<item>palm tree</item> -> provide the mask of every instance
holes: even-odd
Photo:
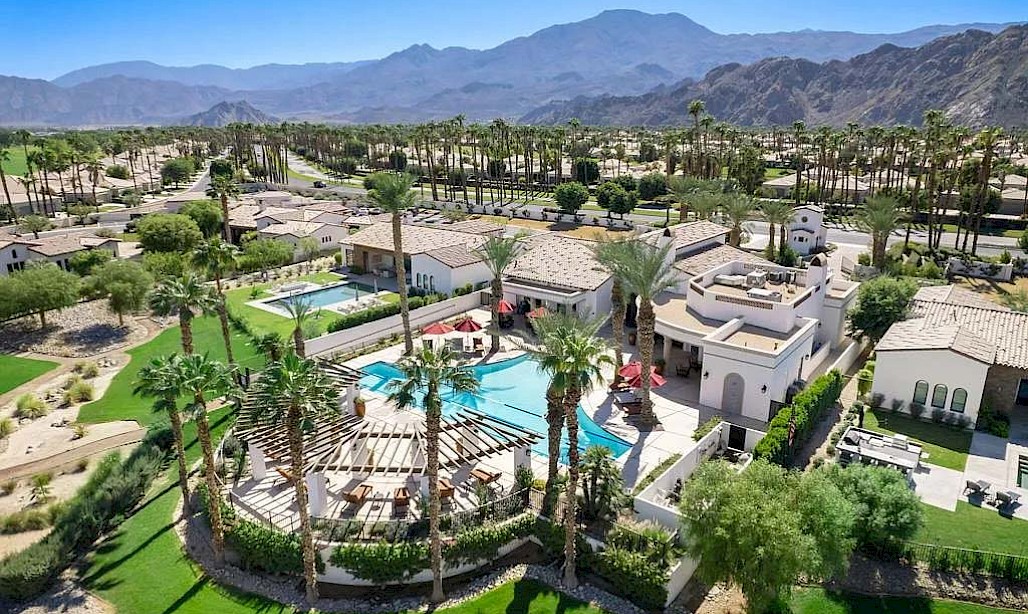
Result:
[[[489,237],[474,253],[486,264],[492,275],[490,304],[492,321],[491,342],[492,352],[500,351],[499,318],[499,306],[503,296],[502,276],[506,268],[513,263],[521,250],[520,236],[513,237]]]
[[[224,562],[224,531],[222,521],[220,504],[221,500],[219,479],[216,473],[214,451],[207,414],[207,402],[214,399],[236,395],[234,368],[212,360],[205,355],[189,354],[181,357],[176,370],[177,380],[182,392],[191,399],[184,408],[197,424],[197,432],[202,450],[205,480],[209,500],[208,513],[211,525],[213,548],[215,559],[219,565]]]
[[[568,479],[565,495],[565,558],[563,584],[571,588],[577,587],[576,562],[577,505],[579,475],[578,406],[582,397],[590,392],[595,385],[602,382],[602,366],[613,364],[607,344],[596,335],[602,323],[601,319],[585,320],[569,314],[555,314],[539,319],[537,328],[542,342],[542,348],[531,352],[544,370],[550,373],[552,386],[561,393],[563,400],[563,413],[568,435]]]
[[[218,306],[218,299],[208,286],[194,272],[190,271],[177,278],[166,279],[158,283],[150,297],[151,308],[158,315],[163,316],[178,315],[181,333],[181,341],[184,354],[193,354],[192,320],[196,315],[210,313]]]
[[[776,253],[775,240],[775,230],[777,225],[780,232],[780,237],[779,250],[786,244],[786,233],[787,225],[793,220],[793,207],[786,202],[781,200],[771,200],[761,203],[760,210],[769,227],[769,232],[768,249],[770,257],[773,259]]]
[[[219,198],[222,210],[223,224],[223,240],[230,243],[232,238],[229,216],[228,202],[230,197],[233,198],[239,195],[238,185],[229,177],[221,176],[216,176],[211,177],[211,182],[208,191],[209,196]]]
[[[304,465],[304,426],[320,416],[339,412],[338,391],[314,361],[289,353],[278,361],[271,364],[257,384],[254,396],[256,408],[264,414],[267,420],[284,425],[287,432],[291,470],[291,480],[294,487],[299,514],[307,602],[313,604],[318,598],[316,574],[316,557],[308,503],[308,491],[303,477]]]
[[[650,392],[650,372],[653,362],[655,315],[652,301],[658,294],[675,286],[678,276],[673,264],[673,241],[659,248],[644,241],[628,241],[626,245],[608,265],[615,277],[620,277],[624,289],[627,293],[636,295],[639,303],[637,321],[638,344],[641,364],[641,400],[640,423],[649,426],[656,425],[658,421],[654,412]]]
[[[285,354],[286,348],[286,343],[278,333],[274,332],[269,332],[254,337],[251,342],[251,346],[266,357],[268,362],[276,362]]]
[[[398,292],[400,297],[401,315],[404,332],[405,354],[410,355],[413,351],[413,340],[411,331],[406,278],[406,269],[403,250],[401,218],[405,211],[415,205],[415,193],[411,190],[414,179],[410,175],[379,172],[372,175],[374,188],[368,192],[368,198],[384,211],[391,213],[395,268]]]
[[[743,225],[753,214],[757,208],[757,203],[752,197],[742,194],[732,194],[723,199],[722,211],[731,229],[728,236],[728,243],[735,247],[739,247],[746,232]]]
[[[13,206],[13,202],[9,191],[6,174],[3,168],[3,164],[10,161],[10,154],[8,150],[4,148],[0,148],[0,180],[5,198],[5,203],[4,210],[8,220],[13,221],[16,217],[16,213]]]
[[[239,250],[233,245],[215,236],[199,245],[194,251],[193,260],[196,265],[210,273],[214,280],[218,301],[216,308],[219,316],[224,344],[226,349],[227,359],[230,364],[235,364],[232,347],[226,299],[222,286],[223,275],[235,267]]]
[[[430,599],[434,604],[445,600],[442,584],[442,553],[440,533],[439,456],[439,440],[442,404],[440,389],[445,386],[453,390],[456,394],[477,392],[479,384],[470,369],[457,363],[456,357],[450,349],[444,346],[437,350],[423,348],[416,353],[403,358],[397,365],[402,373],[404,379],[391,383],[392,391],[389,398],[402,410],[416,406],[423,393],[426,430],[426,474],[429,484],[429,508],[431,565],[433,576],[433,587]]]
[[[617,265],[626,249],[626,241],[617,239],[611,240],[607,239],[598,243],[594,250],[597,261],[612,272],[611,303],[611,324],[614,341],[614,383],[620,382],[620,371],[623,366],[624,326],[627,313],[627,302],[625,294],[624,283],[619,273]]]
[[[189,516],[188,468],[186,464],[182,428],[182,418],[177,402],[183,392],[181,380],[178,376],[181,359],[176,353],[169,356],[153,358],[150,362],[139,370],[136,379],[134,394],[155,399],[154,410],[166,412],[170,422],[178,464],[179,484],[183,494],[183,515]]]
[[[871,250],[873,266],[880,270],[884,268],[888,236],[902,224],[903,214],[897,199],[891,196],[878,195],[869,198],[858,212],[856,218],[857,225],[871,235],[872,243]]]
[[[286,302],[286,309],[293,321],[294,326],[292,334],[295,354],[301,358],[305,358],[305,347],[304,328],[308,322],[312,322],[318,313],[309,301],[293,299]]]

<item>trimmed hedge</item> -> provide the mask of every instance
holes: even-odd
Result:
[[[101,535],[120,524],[124,518],[140,501],[165,463],[169,449],[162,444],[167,440],[166,425],[150,429],[142,442],[124,462],[120,462],[116,454],[109,454],[56,520],[53,530],[42,540],[0,562],[0,595],[17,600],[28,600],[44,592],[64,569],[78,556],[90,547]]]
[[[602,552],[581,557],[583,562],[587,562],[590,570],[611,583],[618,593],[644,609],[653,610],[662,609],[665,605],[667,597],[668,568],[664,566],[652,564],[646,554],[616,547],[609,547]]]
[[[363,324],[399,314],[401,310],[399,302],[383,304],[352,313],[342,315],[328,325],[328,332],[335,332],[355,327]],[[445,300],[447,296],[440,294],[429,294],[424,296],[415,296],[409,297],[408,304],[411,311],[421,307]]]
[[[793,449],[800,448],[809,438],[812,432],[825,413],[837,402],[844,385],[844,379],[839,370],[833,370],[817,378],[806,388],[795,396],[791,404],[781,409],[769,424],[767,433],[758,443],[754,451],[755,458],[763,458],[783,466],[787,465],[791,459],[792,453],[789,444],[789,426],[792,421],[795,427]]]
[[[430,563],[429,542],[380,542],[371,545],[345,544],[336,547],[331,554],[330,561],[333,565],[349,570],[355,577],[379,584],[399,581],[410,577],[422,570],[428,568]]]
[[[532,534],[536,523],[536,517],[527,513],[522,515],[508,522],[498,524],[484,525],[460,532],[453,541],[445,546],[443,553],[443,558],[448,564],[457,565],[490,559],[496,556],[499,548],[517,539],[526,537]]]

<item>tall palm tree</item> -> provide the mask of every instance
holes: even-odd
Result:
[[[318,598],[316,579],[316,557],[309,509],[306,483],[303,478],[304,464],[304,430],[316,417],[339,412],[338,391],[314,361],[290,353],[270,365],[257,384],[254,396],[256,408],[263,414],[262,418],[283,425],[287,432],[289,446],[291,477],[299,513],[307,601],[312,605]]]
[[[568,479],[565,495],[565,558],[563,583],[572,589],[577,586],[576,565],[577,505],[580,467],[578,437],[578,406],[583,395],[591,391],[594,385],[602,382],[602,367],[613,363],[606,343],[596,335],[603,320],[584,320],[569,314],[554,314],[540,319],[538,329],[543,348],[531,352],[543,368],[551,374],[552,384],[563,396],[563,413],[568,435]]]
[[[413,351],[413,339],[411,331],[404,255],[402,243],[402,230],[401,219],[404,212],[415,205],[415,193],[411,190],[414,179],[411,175],[379,172],[372,175],[374,188],[368,192],[368,198],[384,211],[391,214],[397,287],[400,298],[401,316],[404,332],[405,355],[410,355]]]
[[[731,228],[728,237],[728,243],[735,247],[739,247],[746,232],[744,225],[757,209],[757,202],[751,197],[744,194],[732,194],[725,197],[722,204],[722,212]]]
[[[598,242],[594,250],[595,257],[600,264],[612,271],[611,304],[611,322],[614,344],[614,383],[620,382],[620,371],[623,366],[624,326],[627,313],[627,298],[625,294],[624,282],[617,266],[627,248],[625,240],[614,239]]]
[[[232,367],[212,360],[206,355],[189,354],[181,358],[176,369],[177,380],[183,394],[187,395],[190,400],[184,408],[197,424],[197,433],[201,446],[204,463],[204,476],[209,499],[208,514],[210,519],[212,535],[212,547],[217,564],[224,563],[224,533],[220,505],[220,486],[215,464],[214,451],[207,414],[207,405],[210,400],[237,395],[235,375]]]
[[[188,355],[193,353],[192,321],[195,316],[212,312],[218,305],[218,298],[195,272],[190,271],[177,278],[165,279],[156,285],[150,297],[151,308],[157,315],[166,316],[177,314],[179,320],[183,353]]]
[[[272,331],[261,335],[255,336],[251,342],[251,346],[266,357],[268,362],[274,362],[280,360],[285,353],[287,345],[284,339],[277,333]]]
[[[876,195],[867,199],[863,207],[857,212],[856,219],[857,225],[871,235],[872,244],[871,248],[872,264],[880,270],[884,269],[888,236],[902,224],[903,214],[899,203],[896,198],[889,196]]]
[[[230,243],[232,238],[229,216],[229,211],[228,204],[229,198],[236,198],[239,194],[239,189],[237,184],[229,177],[215,175],[211,177],[211,182],[208,191],[208,195],[219,198],[222,210],[223,234],[223,240]]]
[[[503,290],[502,277],[505,270],[516,258],[521,251],[520,235],[513,237],[490,237],[474,252],[486,265],[492,275],[490,304],[492,321],[491,336],[491,343],[492,351],[496,352],[500,350],[499,317],[499,306],[503,296]]]
[[[653,362],[655,315],[653,305],[654,298],[662,292],[674,287],[679,279],[673,264],[673,241],[659,247],[644,241],[628,241],[626,245],[608,265],[615,277],[620,277],[625,291],[636,296],[638,301],[637,331],[641,368],[641,400],[640,423],[649,426],[656,425],[658,421],[654,412],[650,393],[651,383],[650,372]]]
[[[779,249],[786,244],[786,230],[788,225],[793,219],[793,209],[791,205],[784,201],[780,200],[770,200],[761,203],[760,208],[761,213],[769,227],[769,238],[768,247],[771,258],[774,258],[776,253],[775,240],[775,230],[777,225],[780,232],[780,238]]]
[[[13,221],[16,217],[16,213],[13,206],[13,202],[9,191],[6,174],[3,167],[3,164],[10,161],[10,152],[5,148],[0,148],[0,185],[2,185],[3,192],[5,196],[5,202],[4,209],[7,219]]]
[[[175,354],[154,358],[138,372],[133,393],[140,396],[154,398],[154,410],[164,412],[168,415],[172,432],[178,467],[179,485],[183,495],[183,515],[189,516],[188,468],[186,464],[182,428],[182,418],[178,404],[178,400],[183,394],[182,382],[178,376],[181,358]]]
[[[199,245],[194,251],[193,260],[196,265],[209,273],[214,280],[218,302],[216,308],[219,316],[222,334],[226,350],[227,359],[230,364],[235,364],[231,342],[231,336],[225,295],[222,286],[222,277],[236,266],[239,250],[233,245],[217,237],[213,237]]]
[[[313,307],[311,302],[304,300],[291,300],[286,302],[286,309],[293,321],[294,328],[292,334],[295,354],[301,358],[305,358],[305,346],[304,327],[316,317],[318,312]]]
[[[440,533],[439,457],[439,436],[441,425],[442,400],[440,390],[444,385],[458,393],[477,393],[479,384],[470,369],[457,363],[455,354],[448,348],[444,346],[439,349],[424,348],[413,354],[402,359],[397,365],[403,375],[403,379],[392,383],[390,397],[402,410],[416,406],[423,393],[423,408],[425,412],[426,436],[426,474],[429,484],[429,512],[431,565],[433,576],[433,587],[430,599],[434,604],[445,600],[442,584],[442,551]]]

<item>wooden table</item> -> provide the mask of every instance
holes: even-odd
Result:
[[[343,494],[344,500],[350,503],[361,504],[371,493],[373,489],[369,484],[362,484]]]

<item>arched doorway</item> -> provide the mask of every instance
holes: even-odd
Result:
[[[726,376],[723,383],[722,410],[726,412],[740,414],[742,413],[745,383],[741,375],[733,372]]]

